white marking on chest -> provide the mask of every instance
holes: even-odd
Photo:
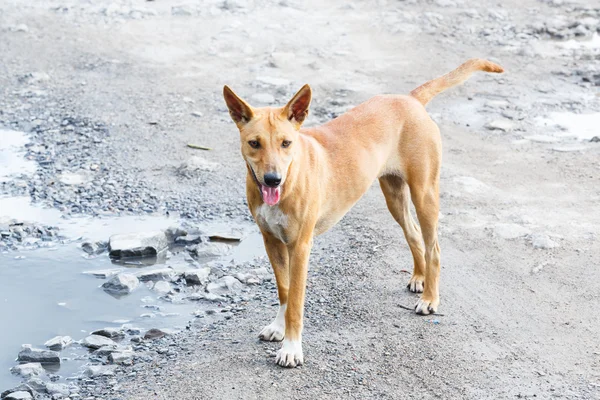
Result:
[[[280,209],[278,206],[268,206],[267,204],[263,204],[256,209],[257,222],[264,228],[283,242],[285,242],[285,229],[287,228],[288,218]]]

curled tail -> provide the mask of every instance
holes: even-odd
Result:
[[[410,92],[410,95],[418,100],[425,105],[433,98],[440,93],[451,87],[461,84],[471,76],[473,72],[482,71],[496,73],[501,73],[505,70],[500,66],[485,59],[474,58],[467,61],[454,70],[442,76],[427,82]]]

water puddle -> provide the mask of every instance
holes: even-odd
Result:
[[[578,140],[584,140],[588,141],[596,136],[600,136],[600,113],[576,114],[568,112],[554,112],[543,118],[537,118],[538,125],[550,128],[551,132],[554,137],[565,139],[571,138]]]
[[[30,175],[36,171],[37,166],[35,162],[24,158],[25,152],[22,148],[30,142],[24,133],[12,130],[0,129],[0,183],[10,181],[11,177],[22,174]]]
[[[16,364],[15,360],[22,344],[30,344],[37,348],[43,348],[46,341],[56,336],[70,336],[76,341],[84,338],[92,331],[107,327],[119,328],[126,324],[145,330],[155,328],[183,329],[188,322],[194,318],[193,313],[212,306],[186,300],[182,294],[177,301],[167,301],[151,288],[152,284],[143,281],[130,295],[112,297],[100,287],[106,280],[84,272],[108,270],[136,272],[159,268],[187,269],[211,265],[241,264],[265,256],[262,237],[254,225],[248,223],[240,224],[228,222],[206,224],[198,227],[204,232],[218,233],[224,236],[233,229],[242,233],[240,243],[219,243],[227,250],[214,257],[192,259],[187,251],[166,251],[167,256],[148,263],[117,263],[110,259],[107,252],[94,256],[84,253],[81,248],[81,242],[107,241],[112,234],[164,230],[171,226],[181,226],[180,220],[158,216],[128,216],[105,218],[64,218],[55,209],[45,209],[31,204],[28,197],[0,198],[0,224],[9,224],[17,220],[58,227],[61,235],[67,239],[40,242],[35,246],[19,245],[16,251],[0,251],[0,282],[4,283],[0,297],[0,317],[3,327],[0,334],[0,389],[4,390],[18,384],[22,379],[7,371]],[[61,352],[62,363],[59,370],[46,372],[59,374],[63,380],[75,375],[89,362],[88,351],[74,344]]]

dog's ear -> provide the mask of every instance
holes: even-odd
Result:
[[[230,115],[234,122],[239,126],[243,125],[250,121],[253,116],[253,112],[251,106],[239,97],[226,85],[225,85],[223,89],[223,96],[229,110]]]
[[[295,126],[298,130],[308,115],[312,94],[310,86],[306,83],[294,96],[283,109],[286,118],[292,122]]]

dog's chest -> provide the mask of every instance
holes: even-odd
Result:
[[[263,204],[256,209],[257,223],[264,229],[268,231],[284,243],[287,241],[287,237],[285,233],[288,222],[288,217],[281,210],[278,206],[268,206],[267,204]]]

